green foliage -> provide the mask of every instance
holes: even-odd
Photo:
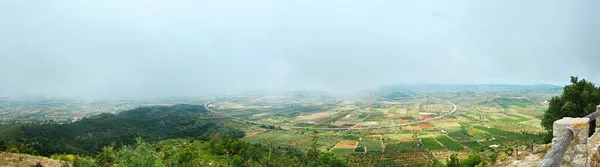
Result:
[[[101,166],[112,166],[116,163],[115,162],[117,156],[113,145],[109,145],[111,146],[106,146],[102,148],[102,150],[96,157],[97,164],[98,164]]]
[[[94,167],[98,166],[96,162],[93,158],[84,156],[81,156],[69,154],[55,154],[50,156],[53,159],[60,160],[63,167],[64,166],[83,167]]]
[[[460,167],[474,167],[479,164],[482,163],[482,159],[481,159],[480,155],[476,154],[472,154],[467,158],[460,161]]]
[[[493,163],[495,163],[498,159],[499,154],[496,152],[495,152],[488,158],[490,158],[490,162]]]
[[[6,151],[8,148],[8,146],[5,140],[1,137],[0,138],[0,151]]]
[[[157,141],[172,138],[210,136],[218,132],[222,135],[234,136],[238,138],[244,136],[244,132],[223,125],[216,120],[198,119],[210,116],[207,111],[203,106],[191,105],[176,105],[169,107],[164,106],[144,107],[121,112],[117,115],[106,113],[90,117],[74,123],[64,124],[60,125],[56,124],[42,125],[28,125],[19,127],[24,137],[10,136],[13,143],[22,144],[30,146],[36,150],[42,155],[47,156],[56,153],[68,153],[80,155],[94,155],[105,146],[109,145],[114,142],[117,147],[134,144],[136,143],[135,139],[140,137],[148,141]]]
[[[598,88],[592,83],[584,79],[580,80],[576,77],[572,76],[571,79],[571,84],[564,87],[562,95],[554,97],[549,101],[549,108],[544,114],[541,124],[543,128],[549,131],[552,131],[552,126],[554,121],[558,120],[564,117],[582,117],[596,110],[595,106],[600,103],[600,89]]]
[[[320,153],[318,162],[319,162],[317,166],[324,167],[342,167],[346,166],[346,164],[344,160],[338,158],[334,155],[331,153]]]
[[[541,137],[540,142],[545,143],[550,143],[552,141],[553,135],[552,131],[548,131],[546,132],[541,134]]]
[[[23,144],[11,144],[7,146],[7,151],[13,153],[18,153],[34,155],[39,155],[37,151],[34,149]]]
[[[318,155],[320,151],[318,149],[318,131],[314,130],[316,131],[313,131],[313,135],[311,147],[307,152],[308,159],[311,161],[315,161],[318,157]]]
[[[430,166],[433,167],[445,167],[445,165],[437,159],[433,159],[431,160],[432,162]]]
[[[451,154],[449,158],[446,161],[446,166],[449,167],[460,167],[460,160],[457,155],[458,154],[452,153],[454,154]]]
[[[10,147],[8,150],[8,152],[13,153],[19,153],[19,150],[18,149],[14,147]]]
[[[120,166],[132,166],[149,167],[153,166],[157,167],[161,166],[165,166],[159,158],[160,157],[160,153],[156,151],[147,143],[143,142],[141,138],[137,138],[135,146],[124,146],[117,154],[117,158],[114,162]]]
[[[309,161],[307,155],[298,150],[287,148],[280,149],[276,148],[272,149],[256,145],[252,145],[243,141],[227,136],[223,137],[216,137],[209,141],[202,140],[174,139],[165,140],[152,144],[145,142],[138,138],[135,145],[128,146],[124,146],[118,150],[113,149],[111,145],[103,148],[102,152],[97,155],[95,159],[89,157],[85,157],[68,154],[52,155],[51,158],[64,161],[66,165],[91,167],[96,166],[175,166],[185,167],[206,166],[272,166],[276,167],[299,166],[346,166],[346,162],[331,153],[316,152],[316,160]]]
[[[73,166],[76,167],[94,167],[98,166],[93,158],[85,156],[75,156],[75,158],[73,162]]]

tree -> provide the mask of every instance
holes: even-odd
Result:
[[[108,146],[103,147],[101,152],[96,156],[97,164],[99,164],[101,166],[108,166],[106,167],[114,166],[115,160],[117,156],[114,150],[114,146],[112,145]]]
[[[307,156],[308,158],[311,162],[315,162],[315,159],[316,161],[319,155],[320,151],[319,149],[318,151],[318,133],[316,130],[312,132],[314,133],[312,140],[312,143],[310,148],[307,152]]]
[[[579,80],[578,77],[572,76],[570,85],[566,85],[563,89],[563,94],[559,96],[553,97],[549,102],[549,109],[545,112],[541,123],[542,127],[548,131],[548,134],[552,134],[553,122],[560,119],[564,117],[582,117],[587,115],[595,111],[597,106],[600,102],[600,89],[596,87],[593,83],[585,80],[586,79]],[[544,142],[549,142],[547,136]]]
[[[499,153],[495,152],[491,155],[490,156],[490,161],[493,165],[498,159],[498,154]]]
[[[231,163],[231,166],[238,167],[243,167],[244,165],[244,159],[242,157],[238,155],[234,155]]]
[[[479,154],[472,154],[467,158],[463,160],[460,161],[460,167],[474,167],[482,162],[482,160]]]
[[[132,146],[124,146],[117,154],[117,158],[115,161],[118,166],[146,166],[144,167],[156,166],[154,167],[165,166],[159,158],[160,156],[158,152],[149,144],[145,142],[140,138],[136,138],[136,145]]]
[[[345,161],[337,157],[332,153],[327,152],[327,153],[320,152],[319,158],[320,166],[335,167],[341,167],[346,166],[346,165]]]
[[[8,147],[5,141],[1,136],[0,138],[0,151],[6,151]]]
[[[452,153],[454,154],[451,154],[449,158],[446,161],[446,166],[449,167],[460,167],[459,161],[460,163],[460,161],[457,155],[458,154]]]

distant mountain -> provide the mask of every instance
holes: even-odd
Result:
[[[520,85],[498,84],[477,84],[473,85],[463,84],[422,84],[420,85],[393,85],[381,87],[382,90],[407,91],[472,91],[481,92],[490,91],[494,92],[505,91],[513,91],[536,90],[558,90],[562,89],[562,86],[551,85],[547,84],[525,85]]]
[[[118,115],[106,113],[86,118],[80,121],[68,124],[24,125],[6,129],[0,131],[0,134],[10,134],[3,137],[10,143],[24,145],[37,150],[39,154],[47,156],[58,153],[65,153],[85,155],[93,155],[99,151],[103,147],[113,143],[117,146],[134,144],[136,138],[140,137],[147,141],[158,141],[171,138],[179,138],[205,136],[209,137],[216,133],[222,135],[229,135],[238,138],[245,136],[243,132],[223,125],[217,121],[210,119],[205,119],[211,116],[203,106],[193,105],[176,105],[171,107],[164,106],[142,107],[135,109],[121,112]]]

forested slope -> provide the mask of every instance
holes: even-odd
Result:
[[[122,112],[118,114],[112,114],[106,113],[91,117],[89,117],[77,122],[66,124],[26,125],[10,128],[3,130],[7,132],[4,137],[8,144],[23,147],[31,148],[35,150],[41,155],[47,156],[58,153],[66,153],[84,155],[94,155],[101,150],[102,147],[113,143],[118,147],[125,145],[135,144],[135,139],[139,137],[146,141],[152,142],[172,138],[201,137],[209,137],[218,132],[223,136],[231,136],[235,138],[239,138],[244,136],[244,132],[228,127],[224,126],[217,121],[203,118],[211,117],[203,106],[191,105],[177,105],[168,107],[164,106],[143,107]]]

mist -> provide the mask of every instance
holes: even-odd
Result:
[[[320,90],[334,92],[353,92],[391,84],[420,84],[424,83],[465,84],[567,84],[571,75],[600,83],[600,17],[600,0],[569,1],[538,0],[524,1],[447,1],[443,0],[423,1],[350,1],[346,0],[328,1],[310,0],[294,1],[272,0],[238,1],[227,0],[213,1],[185,0],[111,0],[97,1],[75,0],[26,0],[10,1],[0,1],[0,95],[33,94],[64,96],[111,96],[192,95],[236,91],[269,91]]]

